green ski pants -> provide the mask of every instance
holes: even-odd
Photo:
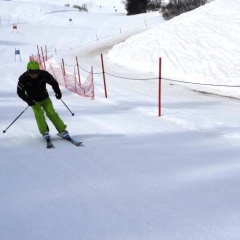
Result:
[[[66,126],[59,116],[56,112],[53,106],[51,99],[49,97],[44,100],[40,102],[35,102],[35,105],[32,106],[32,110],[33,110],[38,127],[40,133],[42,134],[49,131],[49,130],[44,113],[45,112],[47,116],[51,121],[59,133],[65,130],[66,128]]]

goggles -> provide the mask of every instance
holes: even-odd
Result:
[[[31,74],[39,74],[39,70],[28,70],[28,73]]]

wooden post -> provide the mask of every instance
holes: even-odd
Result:
[[[92,83],[93,89],[93,94],[92,99],[96,98],[95,97],[94,85],[93,76],[93,67],[91,67]]]
[[[43,66],[46,71],[45,58],[43,52],[42,46],[41,48],[42,56],[43,62]]]
[[[63,75],[65,86],[66,87],[67,87],[65,75],[66,75],[65,68],[64,60],[62,58],[62,69]]]
[[[41,63],[41,59],[40,55],[39,46],[37,44],[38,55],[38,59],[39,65]]]
[[[47,51],[47,46],[45,44],[45,56],[46,62],[48,60]]]
[[[103,60],[103,56],[101,53],[101,57],[102,69],[104,84],[105,96],[106,99],[107,97],[107,91],[105,77],[104,64]]]
[[[76,61],[78,73],[79,85],[81,85],[80,71],[79,69],[78,58],[76,56]]]
[[[159,60],[159,82],[158,97],[158,109],[159,107],[158,115],[160,118],[161,114],[161,83],[162,75],[161,77],[162,73],[162,69],[161,71],[162,65],[162,61],[160,57]]]

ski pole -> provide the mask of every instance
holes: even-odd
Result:
[[[4,131],[3,129],[3,133],[6,133],[7,129],[21,116],[28,108],[30,106],[27,106],[15,119]]]
[[[73,117],[74,115],[74,114],[65,103],[61,98],[62,103],[63,103],[66,107],[72,115]]]

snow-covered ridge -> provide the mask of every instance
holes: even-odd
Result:
[[[212,85],[226,84],[228,86],[239,86],[240,67],[239,69],[240,59],[235,57],[240,55],[239,41],[240,31],[239,25],[240,23],[240,1],[230,1],[221,0],[214,1],[195,10],[181,15],[161,25],[146,32],[133,36],[126,41],[115,46],[109,53],[109,59],[122,66],[127,66],[139,70],[155,73],[158,71],[158,58],[161,57],[163,61],[163,75],[167,78],[182,80],[187,82],[200,83]],[[239,89],[215,88],[207,87],[202,90],[230,96],[239,97]],[[187,86],[195,88],[195,86],[189,85]]]

